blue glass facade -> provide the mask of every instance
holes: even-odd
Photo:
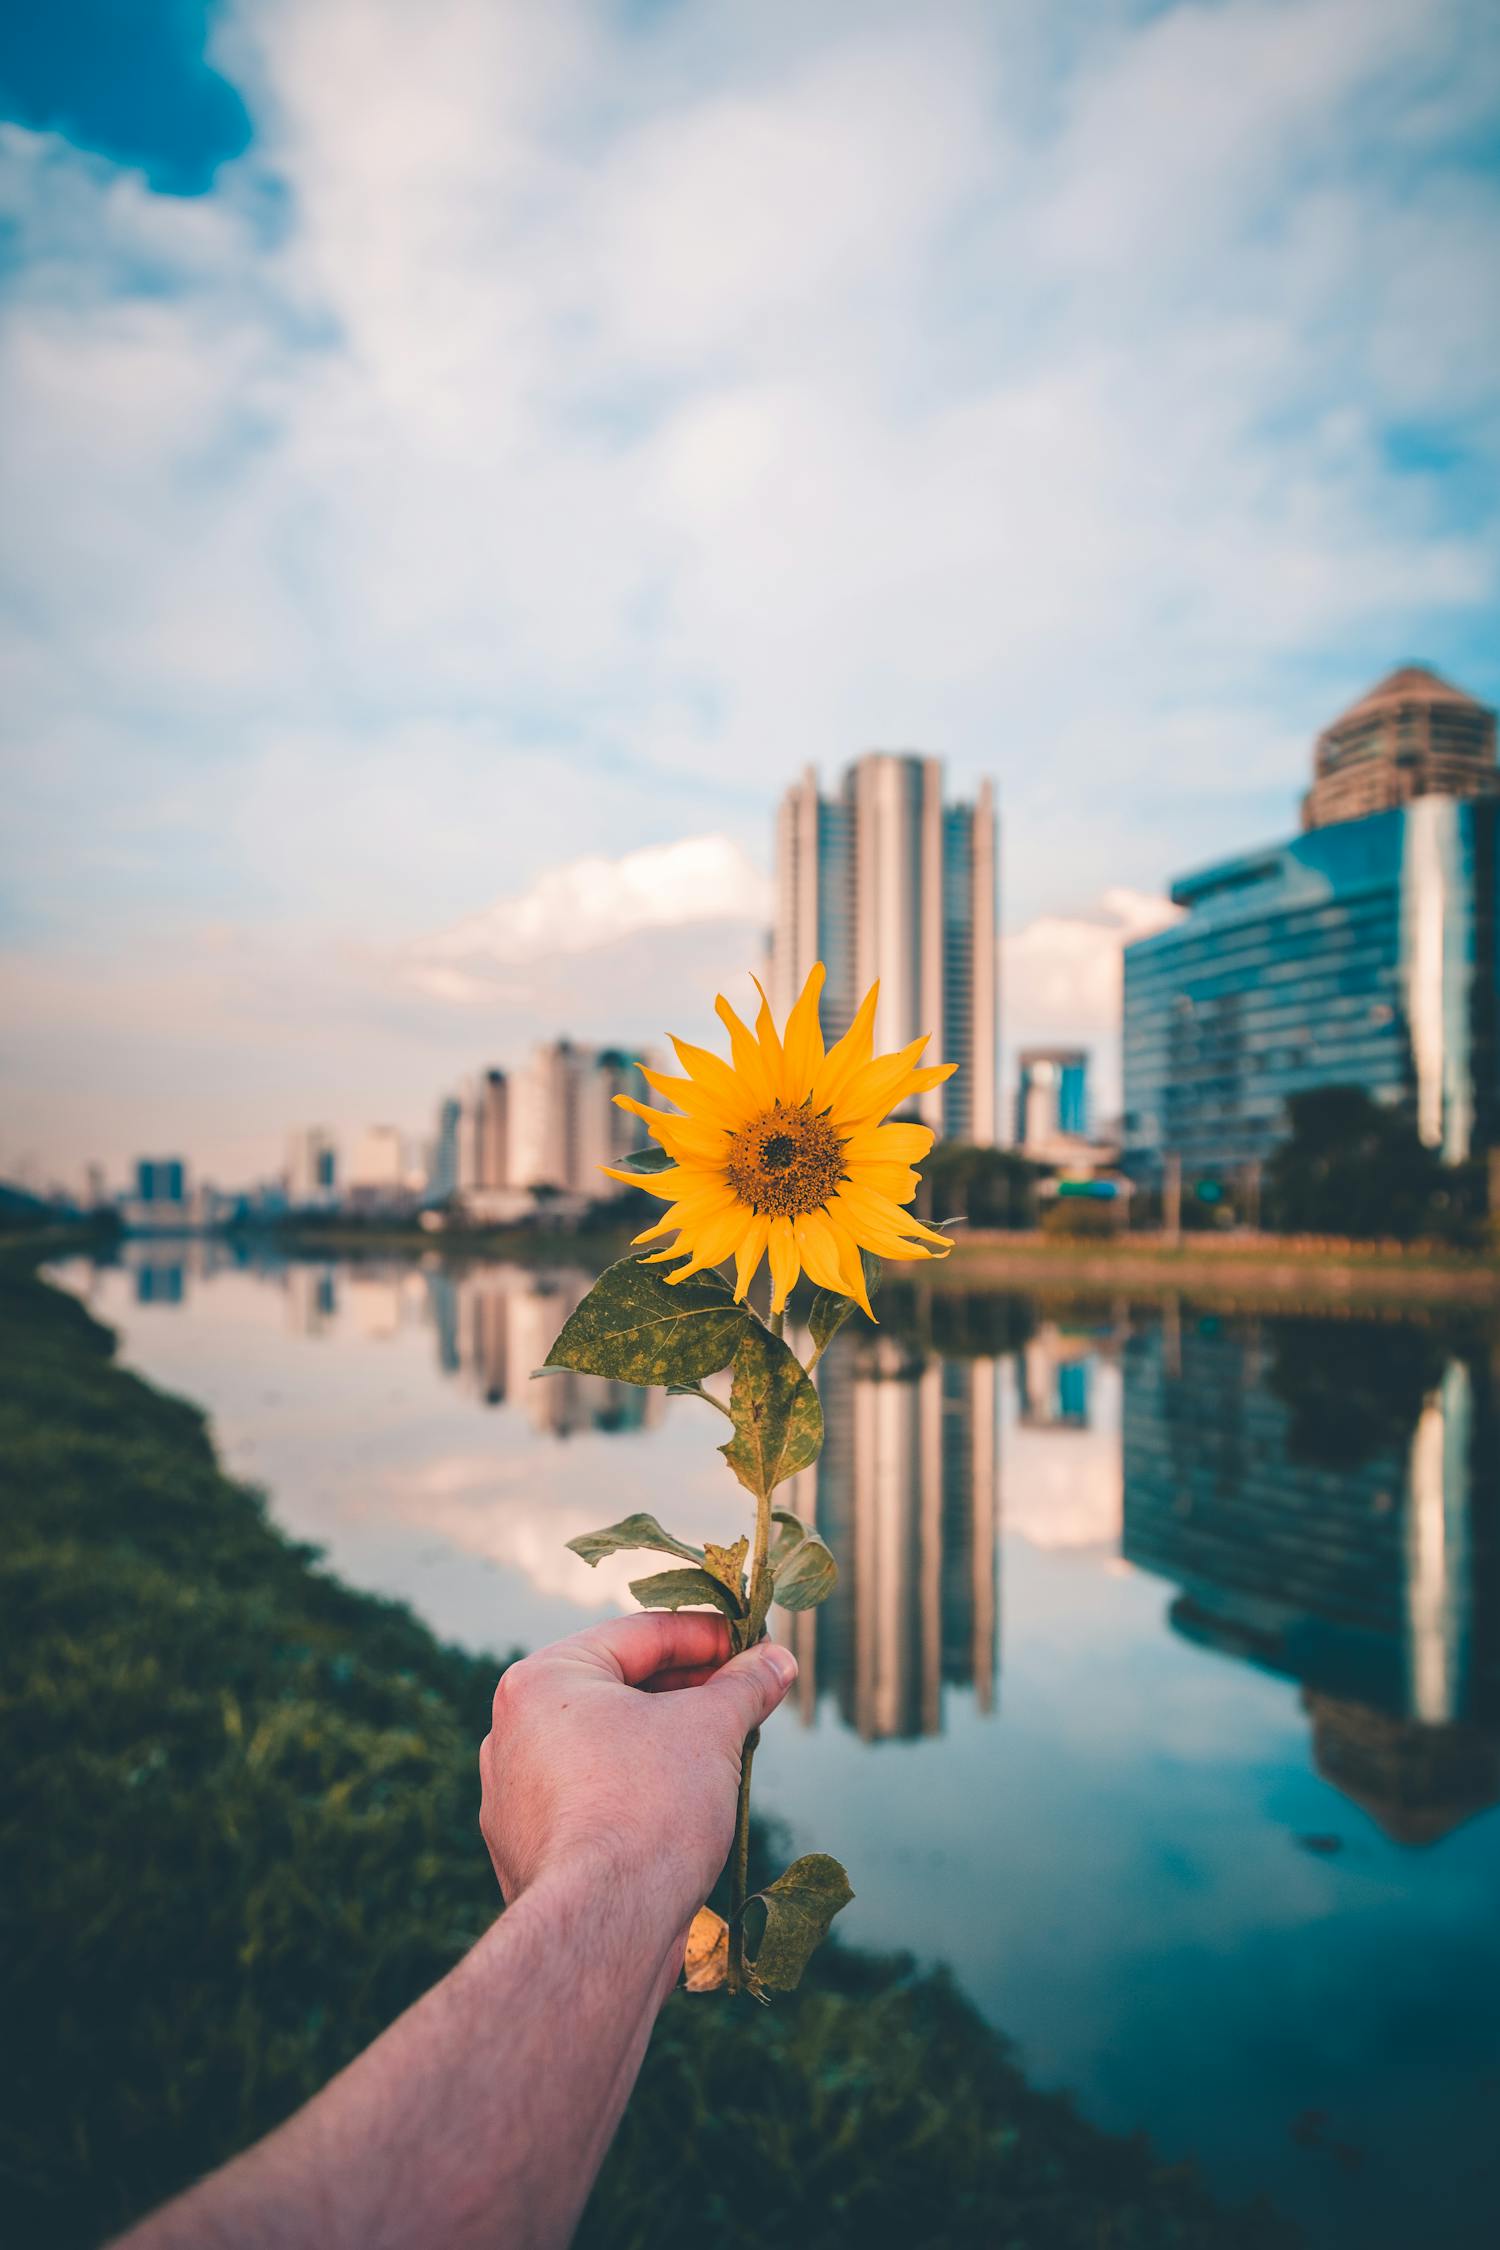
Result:
[[[1126,1156],[1134,1171],[1148,1177],[1172,1154],[1189,1180],[1224,1176],[1267,1158],[1285,1134],[1288,1097],[1324,1085],[1358,1085],[1377,1100],[1406,1109],[1426,1140],[1453,1162],[1495,1142],[1500,1091],[1495,1024],[1500,975],[1495,908],[1496,806],[1428,796],[1401,809],[1305,833],[1286,845],[1226,862],[1176,884],[1171,896],[1186,912],[1181,921],[1125,950],[1123,1046]]]
[[[136,1197],[140,1202],[158,1204],[167,1203],[178,1204],[184,1202],[186,1167],[181,1159],[139,1159],[136,1166]]]

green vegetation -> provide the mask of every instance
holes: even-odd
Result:
[[[271,1526],[256,1495],[221,1475],[201,1416],[115,1367],[109,1338],[75,1302],[42,1285],[12,1253],[0,1262],[0,1569],[8,1628],[0,1652],[7,1786],[0,1808],[0,2007],[6,2026],[0,2108],[0,2182],[8,2244],[86,2246],[275,2124],[458,1957],[496,1910],[493,1880],[477,1830],[477,1749],[497,1666],[441,1646],[405,1609],[346,1590]],[[816,2250],[897,2240],[914,2250],[1226,2250],[1288,2241],[1269,2217],[1221,2215],[1187,2173],[1083,2125],[1061,2101],[1030,2092],[1003,2046],[941,1978],[834,1946],[776,2014],[742,2005],[732,2020],[683,1996],[670,2003],[581,2239],[593,2250],[785,2242]]]
[[[1409,1116],[1375,1102],[1358,1086],[1331,1086],[1293,1095],[1288,1104],[1289,1135],[1270,1161],[1265,1182],[1266,1213],[1271,1223],[1286,1232],[1407,1241],[1420,1239],[1468,1246],[1483,1241],[1487,1182],[1482,1164],[1448,1166],[1420,1138]]]

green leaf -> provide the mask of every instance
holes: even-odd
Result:
[[[733,1620],[742,1615],[742,1606],[734,1593],[706,1570],[699,1568],[686,1568],[654,1575],[631,1583],[630,1590],[643,1608],[675,1610],[712,1604]]]
[[[815,1296],[809,1319],[809,1326],[815,1349],[821,1354],[851,1314],[859,1308],[854,1297],[821,1290]],[[861,1258],[867,1292],[872,1301],[879,1287],[882,1271],[881,1261],[869,1252],[861,1251]]]
[[[654,1142],[612,1160],[615,1169],[647,1174],[658,1173],[669,1168],[675,1161],[664,1148]]]
[[[830,1549],[817,1533],[811,1531],[791,1547],[778,1568],[773,1561],[774,1598],[783,1608],[793,1611],[809,1610],[821,1604],[833,1592],[838,1576],[837,1563]]]
[[[837,1860],[826,1854],[812,1854],[796,1860],[777,1881],[754,1897],[765,1911],[764,1929],[757,1952],[748,1964],[752,1985],[786,1992],[795,1989],[811,1956],[827,1934],[834,1918],[854,1897],[846,1872]]]
[[[772,1509],[772,1522],[778,1529],[770,1549],[768,1560],[773,1576],[796,1545],[807,1536],[809,1527],[793,1512],[782,1509]]]
[[[767,1498],[775,1486],[815,1460],[823,1441],[822,1413],[816,1389],[786,1343],[753,1320],[736,1350],[730,1404],[735,1433],[721,1450],[740,1482],[756,1497]]]
[[[571,1539],[565,1544],[593,1568],[608,1554],[624,1550],[649,1548],[675,1555],[693,1563],[702,1564],[704,1557],[702,1550],[678,1539],[666,1530],[649,1514],[637,1513],[615,1525]]]
[[[645,1386],[696,1382],[728,1365],[753,1318],[745,1306],[736,1306],[726,1283],[711,1273],[698,1274],[673,1287],[657,1270],[633,1257],[607,1268],[565,1324],[546,1359],[547,1367],[567,1367]]]

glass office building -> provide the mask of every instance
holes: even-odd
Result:
[[[1306,1089],[1351,1084],[1408,1113],[1426,1143],[1454,1162],[1500,1142],[1500,1063],[1496,1032],[1500,961],[1496,914],[1497,805],[1429,795],[1400,808],[1310,831],[1288,843],[1222,863],[1173,886],[1180,922],[1125,949],[1123,1038],[1126,1161],[1139,1177],[1159,1176],[1167,1157],[1176,1157],[1188,1182],[1228,1178],[1267,1158],[1285,1136],[1287,1098]]]

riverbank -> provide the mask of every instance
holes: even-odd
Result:
[[[346,1589],[272,1526],[256,1496],[220,1473],[202,1417],[118,1368],[107,1332],[10,1257],[0,1264],[0,1577],[10,1629],[0,1650],[0,1691],[10,1787],[0,1805],[0,1953],[6,2053],[0,2156],[10,2241],[80,2249],[276,2123],[459,1956],[495,1911],[494,1884],[475,1824],[474,1748],[485,1726],[497,1662],[442,1647],[407,1610]],[[1292,2238],[1267,2216],[1222,2214],[1187,2173],[1081,2123],[1065,2103],[1030,2090],[1004,2046],[942,1979],[836,1946],[821,1957],[817,1981],[771,2014],[676,1998],[668,2007],[581,2239],[594,2250],[784,2240],[818,2250],[897,2239],[914,2246],[1254,2250]],[[726,2207],[729,2177],[743,2181],[744,2203]]]
[[[919,1276],[932,1289],[1017,1290],[1043,1297],[1159,1296],[1181,1294],[1251,1307],[1274,1305],[1323,1309],[1351,1305],[1462,1303],[1500,1306],[1500,1258],[1425,1244],[1410,1245],[1234,1234],[1166,1237],[1124,1234],[1095,1241],[1034,1232],[1009,1234],[960,1231],[952,1256]]]
[[[1312,1239],[1243,1234],[1190,1234],[1180,1238],[1128,1233],[1095,1239],[1027,1232],[982,1232],[959,1228],[951,1257],[888,1275],[888,1284],[911,1296],[1014,1292],[1062,1301],[1156,1300],[1183,1295],[1228,1309],[1339,1310],[1458,1305],[1500,1308],[1500,1256],[1453,1250],[1440,1245]],[[568,1231],[513,1228],[428,1233],[413,1225],[330,1221],[281,1227],[262,1237],[292,1255],[353,1257],[428,1254],[459,1265],[490,1260],[601,1269],[629,1248],[629,1233],[616,1228]]]

